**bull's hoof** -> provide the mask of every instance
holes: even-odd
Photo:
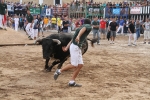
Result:
[[[46,73],[47,72],[51,72],[51,70],[47,69],[45,69],[42,71]]]
[[[51,70],[50,69],[46,69],[46,72],[51,72]]]
[[[47,72],[51,72],[52,68],[53,67],[49,67],[48,69],[47,67]]]

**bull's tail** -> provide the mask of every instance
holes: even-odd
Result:
[[[92,39],[87,38],[87,41],[88,39],[91,43],[91,46],[94,47],[94,43],[96,43],[98,39],[97,38],[90,40]]]

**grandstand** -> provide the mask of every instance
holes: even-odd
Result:
[[[127,1],[129,0],[92,0],[95,2],[118,2]],[[43,0],[43,4],[52,5],[54,4],[54,0]],[[29,2],[33,1],[33,2],[38,4],[39,2],[39,0],[22,0],[22,2],[27,2],[25,3]],[[62,0],[62,3],[69,3],[74,0]],[[21,0],[8,0],[6,1],[13,2],[17,2]],[[90,0],[85,0],[87,2]],[[80,1],[81,1],[82,0],[80,0]],[[50,1],[51,1],[51,2],[50,3]]]

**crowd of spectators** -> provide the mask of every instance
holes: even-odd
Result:
[[[140,1],[130,2],[105,2],[107,1],[103,2],[95,2],[92,0],[88,1],[90,2],[85,2],[85,0],[73,0],[72,2],[65,4],[61,5],[59,4],[55,5],[51,5],[43,4],[42,5],[35,3],[33,3],[33,1],[27,3],[25,2],[21,4],[22,3],[16,2],[10,2],[6,1],[5,3],[8,5],[11,5],[15,7],[20,7],[21,9],[21,7],[29,9],[30,8],[38,8],[42,7],[47,8],[62,7],[69,7],[73,10],[74,10],[81,11],[79,10],[83,11],[85,7],[85,5],[91,7],[101,7],[99,6],[108,7],[114,7],[112,8],[119,7],[133,7],[137,6],[137,7],[141,6],[145,6],[150,5],[150,2],[145,1],[141,1],[140,3]]]

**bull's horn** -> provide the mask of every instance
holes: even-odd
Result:
[[[59,46],[61,44],[60,40],[56,39],[52,39],[54,41],[52,42],[56,42]]]
[[[39,39],[35,41],[35,43],[36,45],[38,41],[39,43],[42,42],[42,39]]]

